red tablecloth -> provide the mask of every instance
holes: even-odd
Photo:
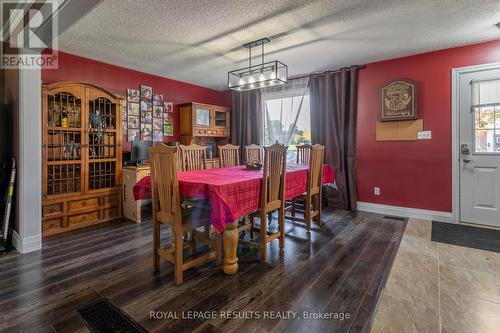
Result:
[[[227,168],[219,168],[196,171],[182,172],[178,174],[180,194],[189,197],[204,198],[209,199],[211,206],[211,223],[218,232],[222,232],[227,223],[231,223],[254,211],[260,207],[260,189],[263,175],[263,171],[246,170],[245,166]],[[307,182],[308,166],[301,164],[287,164],[285,194],[286,200],[295,197],[306,191]],[[149,176],[139,181],[133,189],[135,200],[147,199],[151,198],[151,181]],[[332,167],[324,164],[323,171],[323,183],[333,183],[334,175]]]

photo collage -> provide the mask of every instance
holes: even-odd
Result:
[[[159,142],[163,141],[164,136],[174,136],[174,116],[173,103],[164,101],[164,96],[160,94],[153,94],[152,87],[141,85],[139,90],[135,89],[127,89],[126,118],[126,125],[124,122],[124,130],[126,130],[128,141],[138,140]]]

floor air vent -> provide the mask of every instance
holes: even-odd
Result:
[[[81,319],[89,328],[91,332],[96,333],[115,332],[146,333],[147,331],[114,306],[106,299],[102,298],[92,303],[85,307],[78,310]]]
[[[393,216],[384,216],[385,219],[390,219],[395,220],[404,221],[407,219],[403,217]]]

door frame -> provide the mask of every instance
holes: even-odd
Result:
[[[459,92],[460,87],[459,83],[460,75],[475,72],[496,69],[500,69],[500,62],[486,64],[469,66],[456,68],[452,68],[451,72],[452,76],[452,93],[451,91],[452,105],[451,125],[452,127],[452,143],[451,147],[452,153],[452,223],[460,223],[460,148],[459,150],[460,142],[460,90]]]

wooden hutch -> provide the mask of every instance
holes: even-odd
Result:
[[[121,216],[121,206],[122,136],[121,116],[123,99],[103,89],[90,84],[71,82],[63,82],[49,85],[42,84],[42,156],[43,160],[42,229],[45,236],[111,220]]]
[[[179,105],[180,115],[180,140],[182,144],[187,145],[194,143],[207,146],[207,168],[213,168],[220,167],[218,156],[218,151],[217,147],[228,143],[230,136],[230,109],[224,107],[193,102],[191,103]]]

